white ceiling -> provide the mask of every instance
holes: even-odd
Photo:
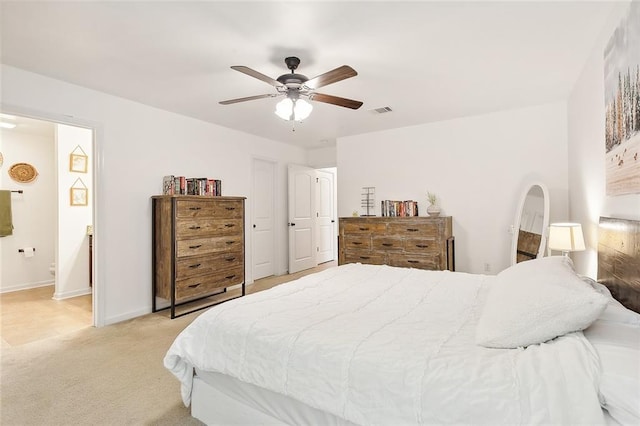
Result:
[[[616,2],[569,1],[371,2],[279,2],[275,1],[247,2],[180,1],[172,2],[111,2],[1,1],[1,59],[3,63],[177,113],[268,138],[307,147],[332,145],[338,137],[461,117],[566,99]],[[316,102],[310,118],[293,126],[273,115],[276,97],[223,106],[217,103],[222,100],[275,92],[275,87],[229,68],[233,65],[245,65],[273,78],[288,72],[284,63],[285,56],[298,56],[302,60],[297,72],[311,78],[347,63],[360,75],[322,88],[319,92],[364,101],[359,111]],[[374,115],[371,109],[389,106],[394,112]]]

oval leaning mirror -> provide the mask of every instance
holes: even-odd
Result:
[[[534,183],[527,187],[522,193],[516,213],[512,243],[511,258],[511,264],[533,259],[543,256],[546,245],[546,234],[545,230],[548,228],[549,214],[549,198],[547,189],[545,185],[541,183]]]

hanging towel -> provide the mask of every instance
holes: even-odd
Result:
[[[12,217],[11,202],[11,191],[7,190],[0,190],[0,237],[12,235],[13,231]]]

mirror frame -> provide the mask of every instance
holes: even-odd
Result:
[[[548,189],[542,182],[534,181],[527,185],[521,194],[517,210],[516,209],[515,223],[512,229],[511,258],[511,265],[515,265],[517,262],[517,250],[519,231],[521,224],[523,209],[528,195],[531,189],[537,186],[542,190],[543,198],[543,205],[544,213],[541,240],[536,258],[543,257],[546,249],[549,220],[550,203]]]

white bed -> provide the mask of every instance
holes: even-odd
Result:
[[[342,265],[213,308],[201,315],[179,335],[165,356],[165,366],[180,380],[184,404],[192,406],[192,414],[207,424],[316,424],[320,425],[381,424],[598,424],[633,421],[637,413],[632,405],[640,400],[638,371],[633,372],[635,356],[639,355],[640,316],[616,303],[602,286],[579,279],[561,259],[550,259],[539,277],[533,268],[545,262],[529,261],[529,266],[515,268],[515,273],[491,276],[356,264]],[[562,288],[558,302],[527,294],[525,289],[511,294],[502,286],[514,280],[536,284],[560,269],[564,277],[553,286],[563,287],[568,280],[573,287]],[[619,377],[606,376],[599,351],[609,352],[604,359],[631,377],[618,392],[609,390],[620,383]],[[609,332],[599,332],[602,324],[618,330],[618,322],[628,332],[609,340]],[[526,310],[537,303],[555,307],[556,311]],[[580,330],[593,323],[594,344]],[[544,343],[527,344],[527,339],[537,339]],[[603,387],[603,377],[610,381]],[[602,409],[606,406],[614,417]]]

